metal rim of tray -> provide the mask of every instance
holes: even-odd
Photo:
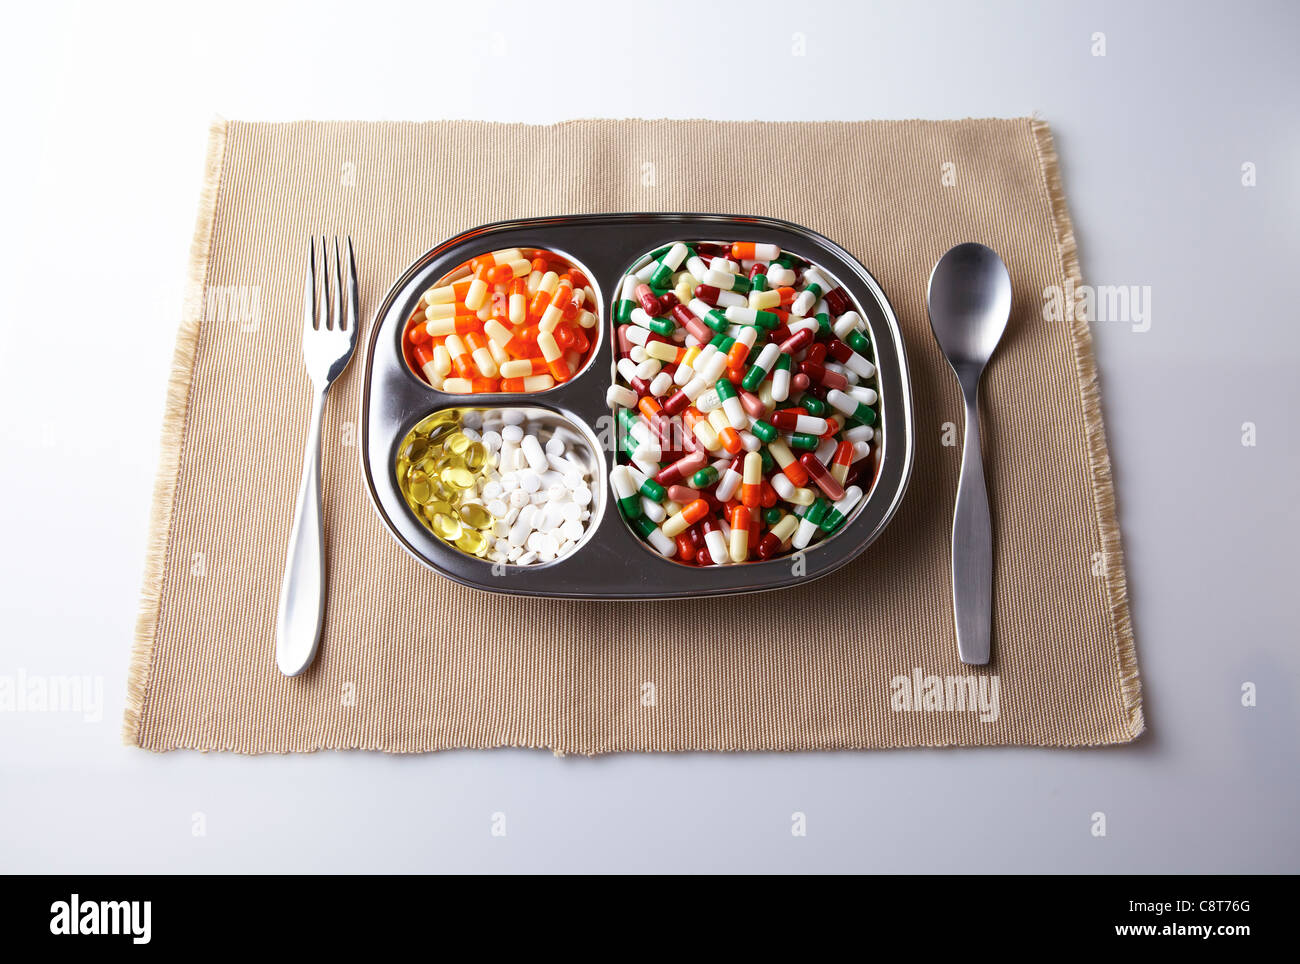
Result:
[[[861,554],[893,517],[907,488],[914,459],[914,402],[903,340],[893,309],[876,279],[838,244],[802,226],[773,218],[708,214],[619,213],[515,219],[481,226],[447,239],[415,260],[391,287],[371,320],[361,392],[360,458],[367,491],[379,516],[399,544],[417,560],[455,582],[482,590],[523,596],[588,599],[660,599],[759,592],[799,584],[830,574]],[[601,419],[613,416],[604,396],[613,376],[616,342],[611,332],[612,302],[624,273],[645,253],[674,241],[712,238],[774,243],[823,267],[849,292],[866,322],[877,365],[880,417],[872,457],[877,460],[875,478],[865,499],[837,533],[799,553],[735,565],[693,567],[662,558],[631,531],[608,496],[608,472],[616,457],[597,442]],[[551,563],[523,567],[492,562],[469,555],[441,541],[409,509],[397,485],[395,467],[398,446],[415,424],[439,409],[493,409],[510,407],[548,410],[569,423],[593,450],[592,506],[587,533],[576,551]],[[569,381],[541,393],[451,394],[436,390],[409,369],[400,346],[406,322],[423,292],[469,257],[507,247],[541,248],[567,257],[586,274],[597,297],[597,339],[584,368]]]

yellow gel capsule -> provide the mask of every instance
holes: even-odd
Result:
[[[456,545],[463,550],[472,554],[481,556],[486,553],[488,546],[487,540],[480,532],[471,529],[464,529],[455,541]]]
[[[460,508],[460,516],[462,520],[477,529],[484,529],[494,524],[494,519],[489,511],[480,503],[465,503]]]
[[[433,488],[427,475],[416,468],[410,474],[408,481],[411,497],[421,504],[431,501],[433,494]]]
[[[440,472],[440,477],[443,482],[460,489],[467,489],[474,485],[475,479],[474,474],[462,467],[452,466],[447,466]]]
[[[431,478],[430,482],[433,489],[434,498],[455,506],[460,502],[462,495],[461,489],[444,481],[439,476]]]
[[[442,441],[445,450],[456,455],[462,455],[471,444],[471,440],[461,432],[455,432]]]
[[[463,528],[460,519],[452,515],[439,514],[433,518],[431,526],[436,535],[450,542],[455,542],[462,536]]]
[[[480,442],[474,441],[464,450],[463,455],[466,467],[471,470],[476,472],[483,468],[488,458],[488,449]]]
[[[427,518],[431,521],[438,515],[456,515],[456,509],[446,501],[438,500],[432,501],[424,505],[423,510]]]
[[[427,438],[417,436],[411,441],[404,458],[413,463],[419,463],[425,458],[429,445]]]

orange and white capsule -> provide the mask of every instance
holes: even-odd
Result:
[[[497,378],[498,366],[482,336],[475,332],[469,332],[464,335],[464,340],[468,347],[475,366],[483,377],[490,378]]]
[[[732,508],[730,517],[731,533],[729,543],[729,557],[734,564],[744,562],[748,558],[749,542],[749,532],[751,521],[751,513],[749,508],[741,504]]]
[[[744,456],[743,466],[741,496],[743,505],[750,509],[757,509],[761,503],[763,474],[761,455],[757,452],[749,452]]]
[[[557,382],[567,381],[571,376],[571,371],[564,358],[564,353],[559,347],[554,336],[550,331],[543,330],[538,333],[537,342],[543,358],[547,364],[551,375]]]
[[[508,303],[508,318],[512,325],[520,325],[525,322],[527,314],[527,283],[522,279],[516,279],[511,285]]]
[[[467,380],[473,377],[474,373],[471,366],[472,358],[461,339],[458,335],[453,334],[446,337],[444,344],[450,354],[452,365],[458,377]]]
[[[763,243],[736,242],[731,245],[731,257],[737,261],[744,260],[769,262],[781,256],[781,250],[778,245]]]
[[[499,368],[500,376],[504,379],[526,378],[535,375],[549,373],[546,359],[534,357],[525,359],[513,359],[501,364]]]
[[[480,269],[476,274],[466,293],[464,304],[471,311],[477,311],[485,306],[488,300],[489,288],[486,278],[486,269]]]
[[[518,393],[529,393],[543,391],[554,386],[555,382],[550,374],[541,374],[520,378],[502,379],[501,390],[505,392]]]

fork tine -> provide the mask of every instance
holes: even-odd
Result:
[[[324,330],[331,328],[331,293],[328,246],[326,237],[322,235],[322,279],[323,283],[322,298],[318,311],[319,329]]]
[[[342,263],[337,236],[334,236],[334,256],[335,284],[334,295],[331,305],[332,314],[335,328],[339,330],[346,330],[345,318],[342,309],[343,286]]]
[[[351,239],[349,234],[346,238],[346,244],[348,256],[347,273],[347,299],[346,304],[347,326],[355,339],[358,321],[358,293],[356,269]]]
[[[304,306],[305,308],[304,329],[314,329],[316,325],[315,312],[315,253],[314,238],[309,237],[309,269],[306,275],[305,294]]]

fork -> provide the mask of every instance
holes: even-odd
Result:
[[[304,362],[314,390],[309,433],[280,594],[276,630],[276,662],[281,673],[292,678],[310,666],[318,649],[325,606],[325,570],[320,465],[322,423],[328,390],[350,361],[357,343],[358,293],[351,238],[347,238],[346,316],[341,301],[344,296],[343,266],[337,235],[334,239],[334,284],[331,288],[329,248],[323,235],[321,239],[322,277],[318,302],[315,238],[309,239],[309,267],[306,278],[303,341]]]

